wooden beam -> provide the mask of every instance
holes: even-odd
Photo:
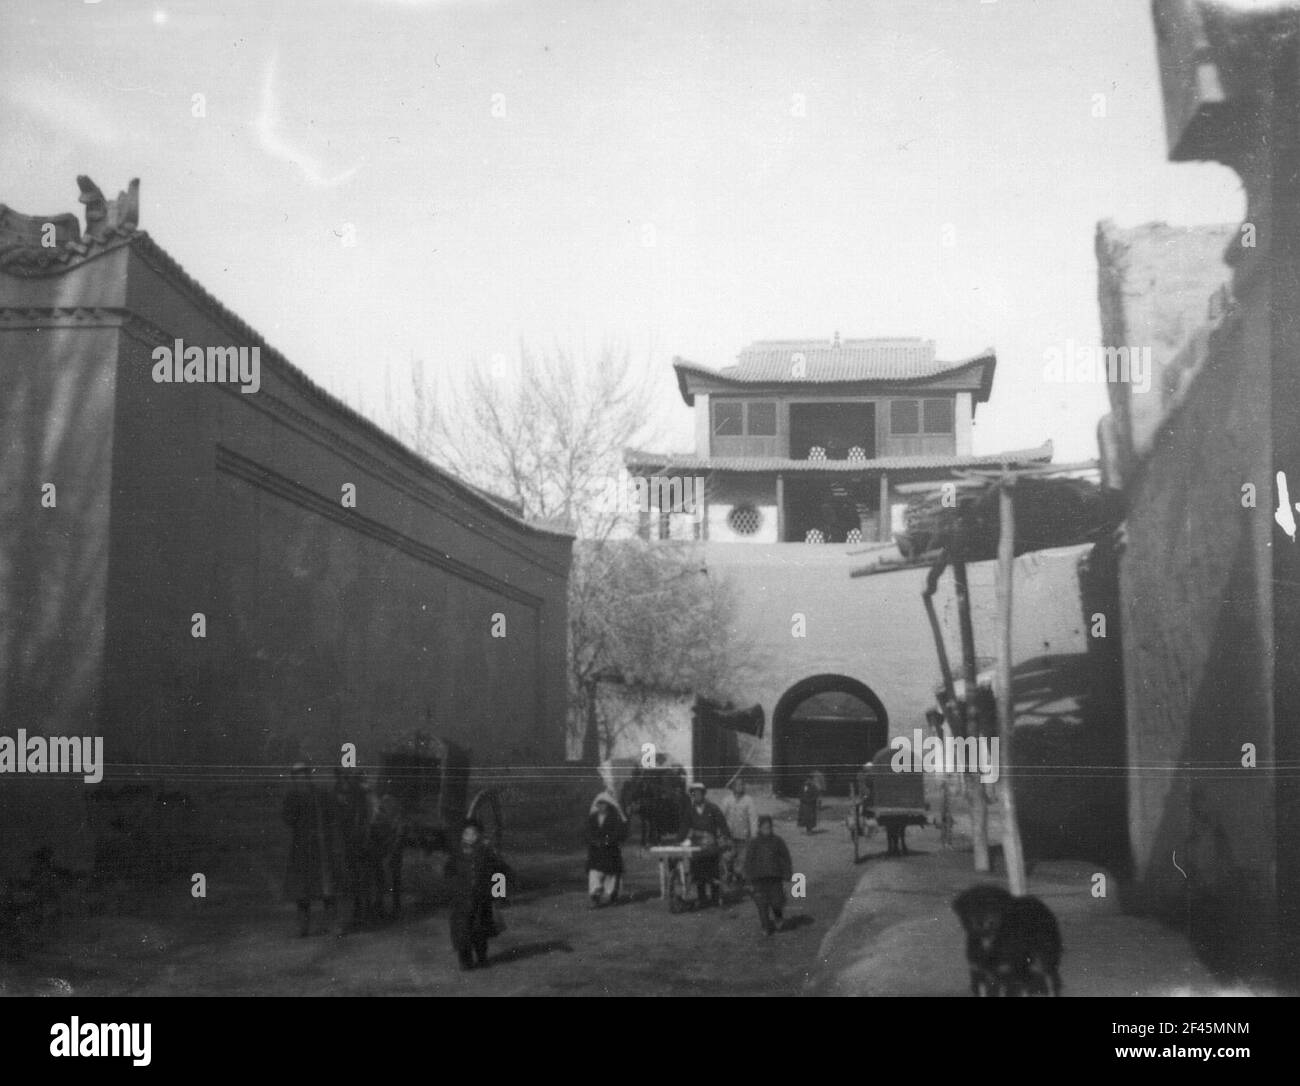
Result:
[[[1004,819],[1003,844],[1010,890],[1013,895],[1022,896],[1026,891],[1024,860],[1016,809],[1013,775],[1011,771],[1015,713],[1012,673],[1012,612],[1015,523],[1011,480],[1006,480],[999,489],[1000,535],[999,541],[997,590],[999,621],[999,647],[997,668],[1000,745],[999,777]]]
[[[970,602],[967,566],[963,558],[954,562],[954,577],[956,589],[960,633],[963,657],[963,675],[966,685],[966,700],[968,705],[973,703],[974,692],[977,682],[977,664],[975,652],[972,615]]]
[[[963,670],[965,682],[965,695],[961,703],[961,723],[964,736],[979,735],[980,731],[978,717],[972,717],[977,685],[977,672],[967,570],[964,558],[959,558],[954,564],[954,571],[963,657]],[[988,806],[983,784],[977,775],[968,774],[966,783],[971,802],[972,832],[975,871],[985,873],[991,870],[988,842]],[[976,725],[972,730],[972,719]]]
[[[926,587],[922,593],[923,602],[930,624],[934,639],[946,695],[949,700],[955,700],[955,692],[950,664],[932,599],[948,560],[946,552],[941,552],[933,564],[928,575]]]
[[[776,476],[777,531],[777,542],[785,542],[785,508],[784,473],[778,472]]]
[[[879,522],[878,537],[881,542],[887,541],[890,537],[889,487],[887,472],[881,471],[879,485]]]

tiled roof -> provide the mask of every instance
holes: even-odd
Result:
[[[850,339],[837,343],[821,340],[759,341],[742,350],[735,365],[716,370],[679,358],[673,360],[682,394],[688,404],[693,404],[692,377],[711,383],[736,386],[922,382],[952,374],[968,367],[983,367],[977,379],[980,402],[987,399],[996,362],[993,349],[957,362],[937,360],[932,339]]]
[[[823,340],[759,341],[741,351],[734,366],[723,368],[720,373],[732,379],[750,382],[764,382],[797,380],[818,383],[909,379],[927,376],[950,367],[950,363],[935,363],[935,341],[916,339],[863,339],[843,341],[839,346]],[[800,357],[803,357],[802,376],[791,375]]]
[[[967,467],[1051,461],[1054,445],[1050,439],[1038,447],[978,455],[928,455],[883,457],[865,461],[831,460],[798,460],[758,457],[702,457],[689,454],[655,454],[640,450],[626,450],[624,456],[625,466],[659,472],[711,471],[749,473],[787,472],[792,473],[859,473],[884,470],[899,471],[917,469],[958,469]]]

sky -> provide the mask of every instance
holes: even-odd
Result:
[[[653,430],[638,443],[688,451],[693,427],[670,367],[674,355],[719,368],[754,340],[913,335],[935,340],[940,358],[960,359],[993,346],[999,359],[992,400],[976,413],[975,452],[1028,447],[1052,437],[1058,462],[1094,457],[1105,388],[1044,381],[1046,352],[1099,341],[1095,236],[1097,222],[1237,223],[1245,202],[1238,178],[1221,165],[1168,163],[1150,6],[1142,0],[888,0],[837,2],[545,0],[155,0],[5,0],[0,6],[0,202],[29,215],[80,211],[75,176],[86,172],[110,195],[141,178],[141,226],[202,284],[320,385],[375,417],[404,389],[412,359],[446,382],[474,363],[557,344],[595,358],[605,345],[628,352],[654,392]]]

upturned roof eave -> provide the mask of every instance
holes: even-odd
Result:
[[[987,402],[990,397],[997,360],[995,349],[989,348],[974,356],[945,365],[942,369],[921,376],[828,381],[753,379],[739,378],[678,356],[672,359],[680,393],[687,406],[694,406],[694,398],[702,383],[754,392],[769,389],[786,392],[803,390],[811,392],[841,391],[855,389],[865,392],[894,390],[913,386],[921,388],[934,381],[954,376],[963,370],[983,367],[978,381],[972,381],[969,390],[976,393],[973,403]]]

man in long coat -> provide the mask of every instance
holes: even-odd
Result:
[[[334,794],[338,859],[338,893],[353,897],[350,927],[357,928],[370,919],[371,888],[367,881],[367,836],[371,819],[370,801],[360,769],[336,766],[334,770],[335,783]]]
[[[282,815],[292,834],[285,880],[285,897],[297,904],[299,936],[308,936],[310,929],[310,909],[312,901],[323,900],[327,929],[334,926],[336,916],[337,868],[338,859],[336,806],[331,796],[314,786],[311,768],[303,762],[292,766],[290,790],[285,798]]]
[[[695,855],[691,862],[691,873],[697,889],[700,906],[721,905],[720,870],[721,849],[730,845],[730,837],[725,817],[717,806],[707,799],[707,789],[703,783],[696,781],[690,785],[690,799],[685,802],[681,812],[679,832],[684,833],[684,843],[703,847],[703,851]]]

